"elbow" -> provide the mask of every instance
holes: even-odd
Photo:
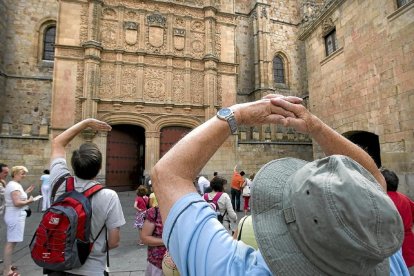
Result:
[[[108,241],[108,247],[109,249],[113,249],[119,247],[119,241],[115,242],[112,243]]]

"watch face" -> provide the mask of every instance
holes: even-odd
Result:
[[[229,108],[223,108],[218,111],[218,115],[225,118],[225,117],[229,116],[232,112],[233,111]]]

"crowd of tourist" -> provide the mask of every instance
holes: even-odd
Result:
[[[370,156],[362,149],[337,133],[305,108],[300,98],[269,95],[259,101],[231,106],[224,117],[219,114],[198,127],[179,141],[153,168],[148,184],[137,187],[133,208],[137,211],[132,225],[137,229],[137,246],[147,245],[147,265],[145,275],[226,275],[405,275],[414,274],[414,238],[413,227],[414,203],[404,194],[397,192],[399,179],[393,171],[378,168]],[[257,172],[250,172],[249,176],[236,165],[233,170],[228,188],[226,178],[215,171],[210,181],[206,175],[200,175],[200,170],[234,131],[237,125],[280,124],[310,135],[327,157],[310,162],[293,158],[277,159],[266,164]],[[126,222],[117,193],[109,189],[103,189],[90,198],[92,213],[90,230],[93,247],[85,262],[77,267],[62,271],[45,269],[44,273],[52,276],[77,275],[108,275],[106,263],[108,250],[119,246],[121,226]],[[10,168],[5,164],[0,162],[0,213],[4,219],[7,237],[3,257],[3,276],[20,276],[19,271],[13,264],[12,255],[16,244],[23,241],[26,217],[30,215],[30,205],[36,199],[31,195],[34,185],[23,188],[22,182],[29,171],[23,165]],[[55,137],[52,144],[50,173],[47,169],[41,177],[42,211],[47,213],[56,196],[65,196],[68,183],[60,180],[70,174],[66,161],[66,147],[71,140],[87,127],[97,131],[110,131],[111,127],[104,122],[94,119],[86,119],[74,125]],[[102,154],[96,145],[87,142],[75,150],[71,157],[74,179],[74,190],[84,192],[96,185],[96,177],[102,167]]]

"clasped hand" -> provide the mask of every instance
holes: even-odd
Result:
[[[238,125],[250,125],[273,124],[280,124],[286,127],[292,127],[296,130],[303,133],[309,133],[312,122],[313,115],[302,105],[303,100],[301,98],[293,96],[284,96],[276,94],[269,94],[262,99],[254,102],[239,104],[233,106],[232,109],[235,114]]]

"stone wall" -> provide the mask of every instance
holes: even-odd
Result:
[[[303,31],[301,38],[306,41],[306,54],[310,104],[311,110],[340,133],[355,131],[366,131],[379,135],[380,150],[382,165],[396,171],[404,181],[411,179],[411,186],[414,173],[414,114],[413,110],[414,102],[414,1],[398,9],[395,1],[372,0],[368,1],[329,1],[333,4]],[[324,43],[324,28],[336,27],[338,50],[326,58]],[[400,189],[408,191],[414,196],[414,190],[403,187]],[[315,156],[319,157],[319,151],[316,147]]]
[[[4,85],[0,86],[5,90],[1,93],[2,99],[2,111],[0,114],[0,122],[10,125],[8,130],[2,129],[2,134],[19,135],[23,135],[23,124],[30,124],[33,128],[30,135],[39,135],[40,124],[46,122],[50,119],[50,114],[53,62],[46,63],[42,61],[41,50],[43,43],[43,39],[42,28],[45,23],[56,20],[57,9],[57,5],[56,1],[50,0],[42,0],[40,1],[27,1],[16,3],[11,3],[7,6],[6,13],[2,19],[6,17],[7,25],[4,31],[6,40],[0,45],[3,52],[1,66],[3,81]],[[1,4],[8,3],[2,0]]]
[[[8,165],[10,169],[14,166],[21,165],[28,167],[29,172],[27,176],[23,181],[23,186],[27,187],[33,183],[36,187],[35,194],[39,191],[40,179],[44,169],[49,168],[50,150],[49,140],[36,137],[29,137],[25,138],[17,137],[9,137],[7,138],[0,136],[0,155],[1,157],[0,162],[5,163]],[[12,180],[9,177],[8,180]]]

